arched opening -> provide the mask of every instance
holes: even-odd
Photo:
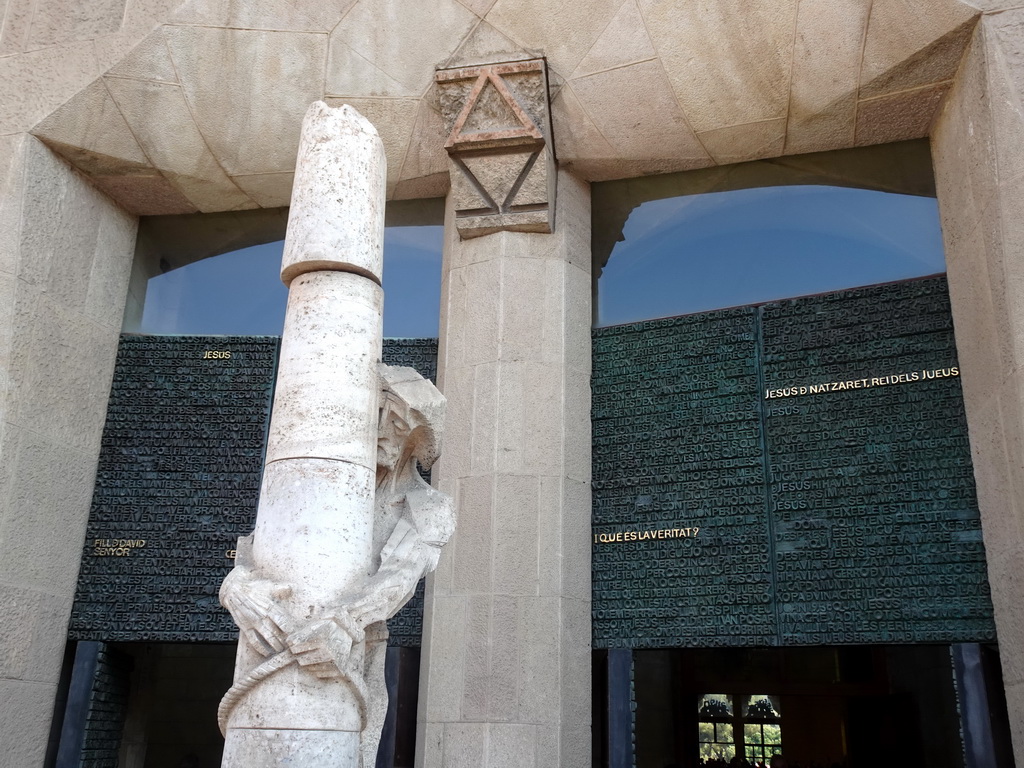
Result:
[[[70,632],[68,712],[75,708],[83,746],[126,768],[168,768],[219,764],[223,741],[216,727],[217,705],[233,679],[235,627],[218,604],[218,588],[235,555],[235,538],[253,529],[279,340],[288,295],[279,277],[286,211],[258,211],[207,216],[159,217],[143,221],[133,273],[131,306],[126,313],[90,523],[90,531],[135,531],[108,534],[110,546],[87,546]],[[384,362],[413,366],[433,379],[439,309],[442,227],[436,202],[389,205],[384,240]],[[390,699],[381,765],[412,766],[414,748],[422,595],[391,620],[386,673]],[[132,499],[128,506],[104,495],[104,487]],[[93,577],[119,585],[97,590],[88,585]],[[125,419],[123,431],[112,432],[113,418]],[[110,610],[115,593],[119,611]]]
[[[281,335],[288,289],[279,280],[286,211],[257,211],[251,215],[229,214],[210,216],[158,217],[144,221],[130,292],[134,301],[126,312],[125,330],[144,334],[207,335]],[[440,298],[442,225],[437,218],[440,208],[435,201],[390,204],[386,216],[383,283],[385,294],[384,329],[385,338],[437,338]]]
[[[972,739],[968,697],[986,723],[989,755],[1008,755],[1008,731],[948,297],[943,246],[926,147],[910,144],[682,174],[594,186],[593,481],[594,717],[597,764],[651,768],[766,764],[775,753],[802,767],[888,765],[962,768],[963,741]]]
[[[823,185],[742,189],[647,201],[633,209],[600,277],[598,327],[779,300],[943,273],[945,269],[937,205],[935,198]]]

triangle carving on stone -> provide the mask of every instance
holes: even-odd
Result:
[[[477,156],[463,156],[462,159],[468,169],[487,192],[490,198],[502,208],[506,206],[511,192],[523,166],[524,156],[518,154],[509,154]]]
[[[453,155],[452,160],[462,173],[452,175],[452,182],[453,192],[458,196],[460,212],[464,215],[467,211],[475,214],[486,213],[498,213],[500,208],[473,172],[464,162],[465,158]]]
[[[525,151],[515,153],[464,155],[454,158],[465,177],[464,181],[470,184],[475,192],[475,197],[484,202],[480,209],[473,209],[474,213],[487,212],[510,212],[517,204],[517,198],[525,181],[530,175],[539,155],[539,151]],[[525,204],[529,205],[544,201],[534,200],[532,194]]]
[[[445,145],[448,150],[466,148],[485,142],[495,145],[543,142],[543,136],[538,127],[521,107],[501,76],[492,71],[489,66],[481,69],[459,116]]]
[[[492,81],[488,78],[477,96],[473,107],[468,114],[461,130],[461,136],[488,131],[515,131],[523,128],[519,119],[507,101],[494,85]]]
[[[448,134],[444,144],[451,164],[451,190],[457,231],[462,238],[478,237],[500,231],[547,233],[553,231],[554,160],[553,149],[547,142],[551,129],[546,61],[542,58],[514,60],[478,66],[451,67],[437,70],[435,75],[440,113],[447,126]]]
[[[513,197],[506,202],[506,207],[510,209],[514,206],[517,208],[542,206],[547,204],[548,200],[547,175],[544,171],[543,164],[539,159],[540,152],[534,152],[522,170],[513,190]]]

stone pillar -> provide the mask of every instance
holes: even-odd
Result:
[[[292,763],[308,768],[354,768],[359,765],[359,739],[365,718],[361,642],[332,655],[343,636],[334,623],[339,596],[362,586],[371,570],[377,451],[379,381],[383,295],[381,287],[385,169],[383,146],[373,127],[349,106],[333,110],[320,101],[311,106],[304,121],[282,268],[289,295],[261,494],[250,559],[237,578],[255,586],[239,589],[238,601],[261,596],[274,607],[253,625],[243,627],[236,669],[236,686],[268,663],[280,663],[241,695],[229,710],[223,766],[255,768]],[[310,629],[307,652],[316,655],[324,670],[296,658],[303,653],[294,638]],[[351,669],[335,668],[331,675],[326,668],[342,657],[352,660]]]
[[[1024,8],[983,15],[931,138],[956,337],[1004,680],[1017,765],[1024,765],[1024,196]]]
[[[417,766],[581,766],[591,766],[590,393],[590,187],[567,173],[559,173],[553,235],[504,231],[461,241],[455,225],[456,205],[448,200],[443,271],[439,383],[449,402],[445,453],[435,470],[440,489],[456,497],[460,526],[427,589],[417,745]]]
[[[35,768],[43,764],[81,555],[134,248],[137,221],[96,190],[34,138],[23,134],[0,137],[0,543],[0,613],[5,621],[0,640],[0,768]]]

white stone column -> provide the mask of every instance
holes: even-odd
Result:
[[[933,134],[932,145],[956,337],[1004,681],[1017,764],[1024,765],[1024,55],[1024,8],[983,15]],[[995,0],[987,6],[1016,5]]]
[[[441,490],[456,497],[460,525],[427,589],[417,745],[417,766],[581,766],[591,766],[590,555],[590,337],[591,311],[589,186],[566,173],[559,174],[554,234],[502,232],[461,241],[456,231],[452,201],[448,204],[443,274],[439,385],[449,402],[445,453],[435,470]]]
[[[330,617],[341,595],[363,585],[370,571],[373,530],[383,293],[381,287],[385,170],[383,146],[373,127],[349,106],[333,109],[317,101],[304,120],[282,268],[289,295],[260,502],[252,544],[251,579],[275,585],[270,595],[287,620],[275,619],[281,637]],[[319,677],[295,660],[293,646],[273,657],[285,664],[247,691],[230,713],[223,764],[232,768],[259,768],[286,764],[314,768],[358,766],[364,702],[352,679]],[[236,683],[265,661],[242,634],[236,669]],[[361,643],[351,649],[361,675]]]

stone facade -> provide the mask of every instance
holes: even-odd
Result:
[[[1020,608],[1024,578],[1024,492],[1021,471],[1024,461],[1024,412],[1021,408],[1024,391],[1021,362],[1024,351],[1024,318],[1021,314],[1021,248],[1024,243],[1024,221],[1021,216],[1024,172],[1024,35],[1024,11],[1014,10],[982,17],[934,131],[932,141],[952,303],[959,353],[964,369],[964,391],[1003,669],[1003,677],[1018,764],[1024,760],[1024,611]]]
[[[924,137],[931,139],[1006,688],[1019,762],[1024,763],[1024,513],[1021,342],[1024,332],[1020,263],[1024,128],[1024,13],[1013,0],[591,0],[288,1],[284,0],[7,0],[0,8],[0,430],[0,603],[7,618],[0,638],[0,767],[42,766],[92,483],[121,317],[140,297],[129,292],[139,215],[235,212],[288,205],[303,113],[313,100],[352,104],[377,127],[388,159],[387,194],[393,200],[449,196],[439,383],[450,404],[448,454],[437,471],[440,487],[454,494],[464,523],[428,592],[421,716],[421,765],[589,764],[589,565],[587,545],[589,458],[587,375],[590,305],[589,182],[703,168],[709,188],[732,173],[734,163],[824,151]],[[456,223],[461,181],[450,165],[451,114],[436,71],[539,59],[546,63],[547,116],[525,109],[550,155],[543,188],[554,233],[500,231],[460,241]],[[527,292],[541,309],[527,312],[516,297]]]

